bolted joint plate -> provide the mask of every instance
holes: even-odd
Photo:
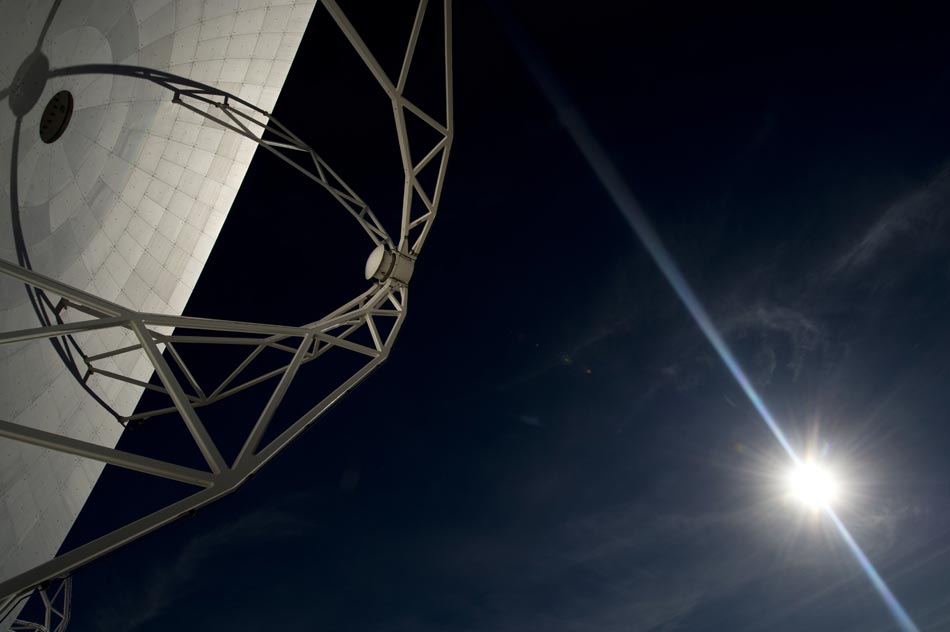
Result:
[[[407,286],[413,272],[415,260],[406,254],[396,251],[390,251],[384,244],[380,244],[372,251],[367,259],[365,269],[365,276],[367,280],[373,279],[384,281],[390,278]]]

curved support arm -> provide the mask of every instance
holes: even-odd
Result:
[[[96,399],[124,423],[171,412],[181,415],[207,461],[208,471],[192,469],[2,421],[0,433],[5,437],[200,487],[189,496],[10,579],[0,582],[0,612],[5,612],[34,589],[206,505],[237,489],[387,359],[407,314],[409,273],[427,236],[439,207],[449,153],[454,135],[452,95],[451,0],[443,0],[444,14],[445,112],[437,115],[423,111],[403,94],[429,0],[420,0],[399,78],[394,81],[387,75],[334,0],[323,0],[324,6],[391,100],[404,177],[401,221],[398,241],[393,241],[368,205],[310,147],[266,111],[221,89],[156,69],[109,64],[80,65],[49,70],[48,77],[111,73],[151,81],[173,92],[173,102],[257,143],[317,183],[354,217],[375,244],[388,250],[402,264],[375,278],[369,288],[323,318],[300,328],[137,312],[32,271],[24,245],[18,264],[0,260],[0,273],[25,283],[41,326],[0,334],[0,344],[46,339],[53,343],[77,380],[95,397],[87,382],[93,376],[124,381],[143,387],[143,383],[103,368],[99,362],[127,352],[145,352],[163,385],[144,385],[169,396],[171,406],[120,418],[102,399]],[[267,431],[276,409],[302,368],[335,348],[351,352],[363,361],[359,368],[328,391],[317,403],[269,441]],[[264,382],[277,383],[233,464],[226,461],[203,425],[196,410]],[[203,386],[189,369],[180,348],[190,344],[243,346],[250,351],[221,383]],[[81,338],[93,330],[118,329],[135,332],[134,344],[89,355],[82,351]],[[440,139],[413,163],[407,117],[415,117],[436,131]],[[254,374],[260,356],[270,348],[287,353],[286,364]],[[11,207],[18,226],[19,209],[15,154],[12,161]],[[294,151],[310,155],[305,167],[290,157]],[[190,333],[177,336],[162,328],[186,327]],[[17,117],[13,147],[16,151],[22,117]],[[67,308],[74,317],[68,322],[61,317]],[[0,91],[0,99],[11,97],[9,88]],[[434,178],[423,178],[437,168]],[[265,132],[279,140],[264,139]],[[422,182],[435,182],[428,190]]]

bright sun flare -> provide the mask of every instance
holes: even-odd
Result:
[[[829,470],[814,462],[807,461],[799,464],[791,472],[788,479],[790,491],[793,497],[808,506],[816,509],[831,505],[839,494],[839,486],[833,475]]]

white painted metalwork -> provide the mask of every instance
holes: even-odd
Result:
[[[11,632],[65,632],[69,623],[71,602],[71,589],[72,579],[69,575],[48,584],[44,584],[37,588],[36,592],[40,598],[43,608],[43,622],[38,622],[16,619],[10,628]]]
[[[49,340],[70,363],[73,375],[91,394],[102,381],[119,382],[164,393],[171,400],[168,407],[126,415],[108,408],[119,422],[141,421],[160,414],[178,413],[206,462],[206,469],[195,469],[0,419],[0,437],[191,485],[198,489],[192,495],[0,583],[0,619],[28,592],[237,489],[387,358],[407,312],[409,276],[439,208],[453,131],[452,87],[451,0],[443,0],[445,108],[443,112],[425,112],[404,95],[422,25],[429,8],[428,0],[420,0],[398,79],[390,79],[335,0],[321,2],[391,101],[404,176],[401,219],[398,240],[392,240],[373,212],[313,149],[264,110],[229,92],[171,73],[132,65],[91,64],[48,70],[48,77],[100,74],[129,77],[156,85],[169,92],[173,103],[252,141],[279,157],[323,188],[360,224],[375,250],[366,268],[370,287],[341,307],[311,323],[296,327],[177,316],[134,309],[35,271],[22,258],[16,263],[0,259],[0,274],[22,282],[38,307],[38,326],[0,333],[0,347],[38,340]],[[310,409],[270,441],[263,441],[269,424],[301,366],[318,360],[332,349],[343,350],[362,360],[359,369],[327,391]],[[235,460],[227,463],[201,420],[198,410],[239,392],[268,383],[274,388]],[[245,346],[247,353],[224,380],[215,384],[199,384],[178,351],[185,345]],[[437,132],[439,140],[415,163],[412,158],[406,116],[415,116]],[[143,353],[161,381],[161,387],[117,370],[112,361],[128,353]],[[92,335],[116,330],[128,344],[87,352]],[[265,350],[277,350],[287,356],[282,366],[255,374],[255,364]],[[436,170],[433,186],[427,190],[419,179],[425,169]],[[311,156],[306,167],[290,158],[294,151]],[[0,95],[12,97],[23,92],[25,87],[17,84]]]
[[[227,91],[268,111],[273,108],[314,9],[315,0],[30,0],[0,0],[0,233],[0,257],[127,308],[153,313],[180,314],[197,282],[258,146],[254,140],[228,131],[172,101],[171,92],[153,82],[113,73],[50,76],[49,69],[94,64],[137,66],[170,73]],[[75,350],[56,339],[0,345],[0,420],[112,448],[124,431],[115,418],[133,413],[144,387],[95,373],[84,382]],[[0,583],[54,557],[102,472],[103,462],[0,437]],[[0,274],[0,332],[56,323],[49,297]],[[147,382],[153,370],[143,350],[100,360],[99,368]],[[73,94],[73,113],[60,139],[42,138],[50,103],[62,90]],[[133,343],[132,331],[103,329],[85,336],[84,352],[92,356]],[[10,616],[0,619],[0,631],[13,622]]]

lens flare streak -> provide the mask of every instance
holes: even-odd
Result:
[[[512,33],[512,40],[533,77],[559,116],[561,123],[628,224],[655,262],[666,279],[784,450],[797,466],[799,459],[779,425],[754,388],[661,240],[630,189],[587,125],[581,114],[574,108],[553,74],[537,53],[525,43],[525,38],[519,33]],[[509,28],[516,26],[509,21]]]
[[[500,2],[494,2],[496,10],[510,37],[512,44],[540,89],[558,115],[561,123],[599,181],[705,336],[776,439],[796,467],[801,465],[801,461],[777,421],[755,389],[649,221],[645,213],[614,164],[606,153],[580,113],[572,104],[553,72]],[[825,510],[858,563],[862,568],[903,632],[919,632],[917,627],[835,513],[831,508],[826,506]]]
[[[839,534],[846,544],[855,558],[866,574],[900,628],[904,632],[919,632],[919,629],[867,557],[832,508],[825,506],[825,511],[835,526]]]

